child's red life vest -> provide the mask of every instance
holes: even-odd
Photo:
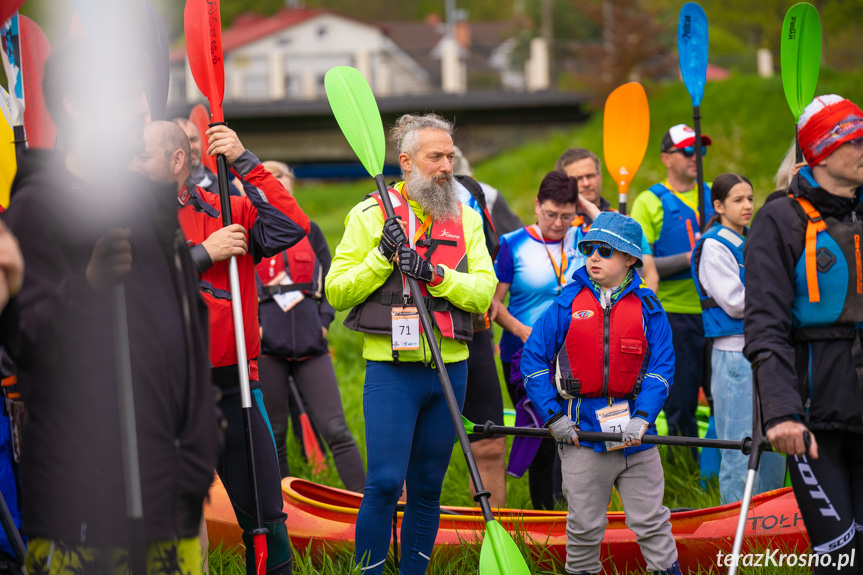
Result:
[[[608,310],[603,310],[599,301],[589,289],[583,287],[572,303],[571,321],[564,344],[554,359],[554,381],[559,393],[564,399],[605,397],[635,399],[640,389],[650,355],[644,330],[641,299],[631,292],[620,299]]]

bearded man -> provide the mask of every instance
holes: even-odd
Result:
[[[426,338],[432,335],[438,343],[460,410],[464,402],[467,374],[468,343],[472,338],[471,313],[483,313],[488,309],[497,283],[486,245],[480,215],[458,203],[452,176],[453,157],[452,124],[438,115],[408,116],[400,117],[389,135],[397,150],[404,180],[388,190],[396,216],[387,219],[377,191],[353,208],[346,219],[346,230],[326,279],[326,297],[337,310],[353,308],[344,323],[348,328],[365,333],[363,355],[367,361],[363,403],[364,407],[368,473],[356,530],[356,559],[365,574],[381,574],[389,547],[392,516],[406,480],[407,501],[401,529],[402,553],[400,569],[402,574],[422,574],[426,570],[439,524],[441,487],[455,440],[454,429]],[[416,278],[435,326],[434,334],[421,334],[414,301],[403,275]]]

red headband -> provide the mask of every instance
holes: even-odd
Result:
[[[832,153],[842,144],[858,138],[863,137],[863,111],[850,100],[843,99],[838,102],[826,105],[798,126],[798,139],[806,160],[810,166],[815,166]],[[817,97],[810,106],[820,101]]]

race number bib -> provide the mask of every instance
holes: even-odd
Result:
[[[629,404],[626,402],[620,402],[595,411],[602,432],[621,434],[629,423],[630,419]],[[627,446],[622,442],[605,441],[605,446],[608,451],[619,449]]]
[[[419,323],[419,315],[415,306],[398,306],[392,308],[392,350],[397,351],[419,350],[419,345],[420,330]]]
[[[279,305],[283,312],[287,312],[300,302],[304,298],[304,294],[300,291],[290,291],[273,295],[273,300]],[[290,285],[294,282],[286,272],[277,285]]]
[[[273,297],[274,301],[279,305],[282,311],[286,312],[291,309],[305,297],[301,291],[291,291],[280,294],[274,294]]]

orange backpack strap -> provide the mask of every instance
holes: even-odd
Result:
[[[820,214],[814,207],[808,199],[796,196],[792,196],[800,205],[804,211],[808,219],[805,243],[805,262],[807,282],[810,303],[816,303],[820,302],[820,293],[817,280],[817,233],[826,229],[826,224]]]

